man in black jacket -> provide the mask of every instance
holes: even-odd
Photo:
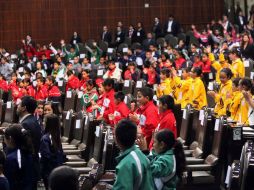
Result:
[[[235,21],[239,28],[239,33],[242,33],[244,30],[247,24],[247,20],[245,16],[244,16],[242,11],[241,10],[237,16]]]
[[[161,25],[159,21],[159,18],[156,17],[154,20],[154,24],[152,28],[152,31],[155,37],[155,39],[156,39],[162,36],[162,30]]]
[[[180,31],[180,26],[178,22],[176,22],[173,15],[170,15],[168,20],[164,27],[164,33],[165,35],[170,34],[175,35],[173,36],[177,36],[177,35]]]
[[[101,37],[102,41],[109,43],[107,44],[110,45],[112,41],[112,36],[110,32],[108,31],[108,27],[107,26],[103,26],[103,33],[102,31]]]
[[[40,142],[42,134],[42,131],[40,126],[34,114],[37,104],[36,100],[30,96],[24,96],[21,101],[22,102],[18,105],[17,112],[17,113],[19,117],[19,121],[24,129],[25,129],[29,132],[33,146],[34,150],[33,163],[32,168],[33,166],[35,174],[33,181],[34,179],[34,187],[33,189],[37,190],[37,182],[39,179],[39,157],[38,155],[40,146]]]

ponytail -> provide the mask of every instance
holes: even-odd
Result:
[[[186,162],[183,146],[181,142],[177,140],[174,146],[174,153],[176,161],[176,174],[181,180],[183,172],[184,171],[186,166]]]

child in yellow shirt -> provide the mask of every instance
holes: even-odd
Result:
[[[199,110],[201,110],[203,107],[207,106],[207,100],[205,87],[203,81],[201,80],[202,72],[201,68],[197,67],[196,68],[192,68],[191,72],[191,76],[193,80],[191,87],[189,91],[188,96],[189,96],[188,103],[192,105],[194,109]]]
[[[218,116],[222,116],[226,115],[226,108],[227,104],[226,103],[227,95],[231,95],[232,93],[232,83],[231,79],[233,75],[232,71],[228,68],[223,68],[220,72],[220,83],[221,83],[219,91],[217,93],[213,91],[208,91],[208,94],[214,98],[215,100],[216,105],[215,106],[214,111]]]

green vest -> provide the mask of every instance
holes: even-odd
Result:
[[[161,180],[163,185],[161,189],[160,187],[160,190],[174,190],[176,189],[177,181],[178,179],[176,173],[175,175],[176,167],[175,157],[172,149],[160,154],[157,155],[153,153],[154,154],[147,157],[151,160],[151,169],[153,178],[157,180],[157,186],[159,181]]]
[[[150,163],[149,161],[143,153],[135,146],[135,145],[121,153],[116,159],[118,163],[117,167],[116,168],[116,180],[113,187],[113,190],[154,190],[154,185],[151,173],[150,167]]]

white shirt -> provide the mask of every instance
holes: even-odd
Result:
[[[172,25],[173,21],[169,21],[168,23],[168,27],[167,32],[172,32]]]
[[[240,24],[243,25],[244,24],[243,19],[243,17],[241,16],[239,16]]]

